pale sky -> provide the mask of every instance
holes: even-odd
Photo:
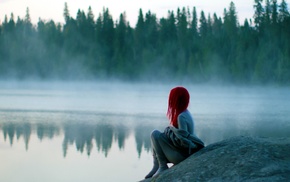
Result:
[[[64,23],[63,15],[64,3],[67,2],[70,11],[70,15],[75,18],[78,8],[87,12],[89,6],[91,6],[96,19],[104,7],[108,8],[115,22],[121,13],[126,12],[127,20],[133,28],[134,28],[138,17],[139,9],[142,8],[144,15],[148,10],[156,14],[157,18],[166,17],[168,10],[172,10],[176,13],[177,8],[188,7],[192,10],[193,6],[197,8],[198,18],[202,9],[207,14],[205,15],[216,13],[219,17],[223,17],[223,12],[224,8],[228,8],[231,0],[121,0],[56,0],[0,0],[0,21],[2,22],[6,14],[10,19],[10,15],[13,11],[15,19],[15,21],[17,17],[24,18],[26,12],[26,8],[29,7],[31,19],[34,25],[38,22],[39,17],[44,20],[48,20],[52,19],[56,22]],[[254,13],[253,6],[254,0],[232,0],[235,4],[237,11],[239,20],[242,24],[246,18],[252,18]]]

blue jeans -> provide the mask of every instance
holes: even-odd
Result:
[[[151,134],[151,143],[153,151],[153,156],[156,157],[160,166],[165,165],[168,163],[178,164],[179,163],[188,157],[189,156],[184,155],[184,152],[180,149],[178,149],[172,145],[170,140],[167,138],[165,134],[157,130],[154,130]]]

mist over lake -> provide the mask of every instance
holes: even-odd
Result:
[[[235,136],[290,137],[290,53],[290,15],[287,0],[269,1],[256,0],[252,6],[252,18],[242,20],[235,3],[231,2],[221,10],[222,14],[206,12],[199,7],[178,7],[174,10],[168,8],[168,14],[162,18],[155,12],[142,8],[136,10],[136,25],[129,23],[128,9],[124,9],[118,18],[114,16],[107,6],[100,12],[96,12],[90,5],[86,10],[80,9],[74,14],[71,8],[76,6],[77,2],[65,2],[62,8],[63,12],[57,12],[56,2],[49,2],[56,10],[50,13],[63,15],[63,23],[50,19],[39,17],[37,23],[31,20],[37,9],[26,7],[24,17],[15,16],[12,5],[11,13],[0,18],[0,181],[10,182],[29,181],[55,182],[104,181],[110,182],[121,181],[139,181],[148,173],[152,166],[152,158],[150,140],[150,132],[155,129],[163,130],[170,123],[166,117],[169,90],[180,85],[187,88],[191,96],[189,108],[195,121],[195,133],[208,145]],[[161,3],[163,10],[169,6]],[[213,6],[212,2],[208,1],[207,6]]]
[[[172,84],[101,82],[2,82],[0,84],[0,168],[1,172],[0,181],[136,181],[142,179],[150,169],[152,164],[151,148],[149,139],[150,133],[153,129],[163,130],[168,124],[166,116],[168,95],[171,88],[178,85]],[[182,84],[189,90],[191,97],[189,108],[195,120],[195,132],[207,145],[234,136],[290,137],[290,108],[290,93],[288,87],[253,87],[215,86],[188,84]]]

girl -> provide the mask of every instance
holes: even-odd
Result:
[[[170,92],[168,102],[168,107],[167,116],[170,122],[170,126],[166,128],[164,132],[161,132],[155,129],[151,134],[151,143],[153,151],[153,167],[151,171],[144,178],[150,178],[168,169],[167,163],[177,164],[185,159],[193,153],[204,147],[204,145],[202,141],[194,135],[194,121],[190,113],[187,109],[189,104],[190,96],[188,91],[183,87],[174,87]]]

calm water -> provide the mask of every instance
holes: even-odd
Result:
[[[0,181],[10,182],[29,181],[65,182],[82,181],[137,181],[143,178],[151,168],[152,162],[149,136],[151,131],[156,128],[162,130],[168,123],[165,115],[167,108],[167,98],[169,91],[174,85],[132,84],[108,83],[64,83],[56,82],[50,83],[20,82],[0,82]],[[290,137],[290,88],[282,88],[258,87],[260,88],[217,87],[186,85],[191,94],[191,101],[189,109],[193,114],[196,124],[195,132],[207,145],[230,137],[240,135],[278,137]]]

